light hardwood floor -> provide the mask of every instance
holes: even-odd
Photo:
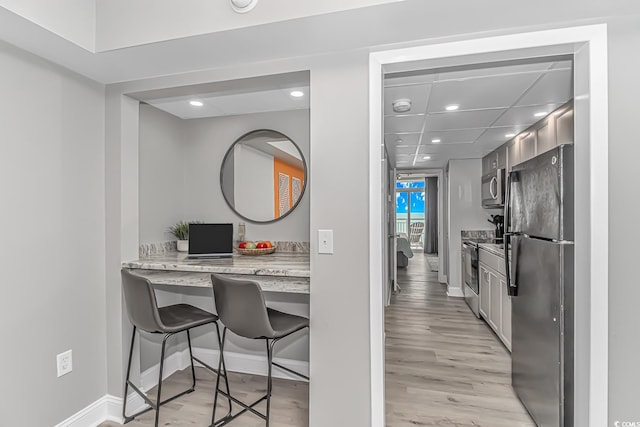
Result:
[[[514,393],[511,386],[509,353],[485,324],[474,316],[461,298],[451,298],[446,295],[446,287],[437,282],[437,274],[429,271],[425,255],[417,253],[409,262],[408,269],[399,269],[398,278],[402,291],[392,296],[392,302],[386,311],[386,399],[387,427],[424,426],[487,427],[500,427],[535,426]]]
[[[403,290],[392,298],[392,305],[386,310],[386,397],[387,427],[424,426],[457,427],[535,427],[510,386],[510,361],[508,352],[484,323],[473,316],[463,299],[446,297],[446,287],[437,282],[437,274],[429,271],[424,254],[416,254],[409,262],[408,269],[399,269],[399,282]],[[197,373],[199,382],[194,393],[182,397],[161,408],[160,424],[166,426],[206,426],[210,420],[214,385],[212,376],[200,368]],[[308,427],[308,387],[306,383],[274,379],[272,427]],[[234,394],[242,400],[252,401],[265,393],[266,385],[263,377],[230,373],[231,386]],[[188,370],[173,375],[163,387],[163,395],[168,396],[186,388],[189,383]],[[251,415],[245,414],[229,425],[235,427],[263,426],[264,422]],[[132,427],[147,427],[153,425],[153,413],[149,412],[128,424]],[[118,424],[106,422],[101,427],[114,427]],[[338,423],[333,427],[365,427],[361,426],[343,426]]]

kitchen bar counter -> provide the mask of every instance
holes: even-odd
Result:
[[[132,261],[123,262],[121,267],[134,270],[134,273],[147,278],[154,284],[172,286],[211,287],[210,273],[226,274],[233,278],[247,279],[257,281],[265,292],[276,292],[309,294],[310,272],[309,253],[276,253],[268,255],[250,256],[235,254],[231,258],[211,259],[187,259],[187,254],[179,252],[169,252],[161,255],[156,255]]]

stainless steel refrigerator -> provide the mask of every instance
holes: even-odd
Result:
[[[508,288],[512,299],[512,386],[538,427],[573,427],[574,293],[574,241],[573,145],[561,145],[513,168],[508,177],[505,211],[505,257]]]

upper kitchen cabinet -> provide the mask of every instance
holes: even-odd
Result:
[[[504,144],[495,150],[496,155],[497,159],[497,169],[506,169],[507,165],[507,148],[506,144]]]
[[[569,144],[574,142],[574,126],[573,109],[573,105],[571,105],[564,110],[566,111],[560,111],[555,115],[556,119],[555,121],[556,139],[556,145]]]
[[[526,161],[536,156],[536,131],[534,130],[521,134],[518,138],[520,147],[520,162]]]
[[[498,164],[497,150],[495,150],[483,157],[482,164],[482,176],[486,175],[494,171],[499,167]]]
[[[538,155],[549,150],[556,145],[555,130],[555,121],[553,116],[547,118],[543,121],[541,126],[536,130],[536,151]]]
[[[506,148],[507,160],[507,169],[510,171],[513,167],[521,162],[519,138],[515,138],[505,144]]]

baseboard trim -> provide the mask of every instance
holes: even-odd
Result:
[[[449,297],[464,298],[464,293],[462,289],[460,288],[447,286],[447,294]]]
[[[96,427],[105,421],[112,421],[122,424],[123,420],[120,414],[122,406],[122,399],[109,395],[105,395],[54,427]]]

